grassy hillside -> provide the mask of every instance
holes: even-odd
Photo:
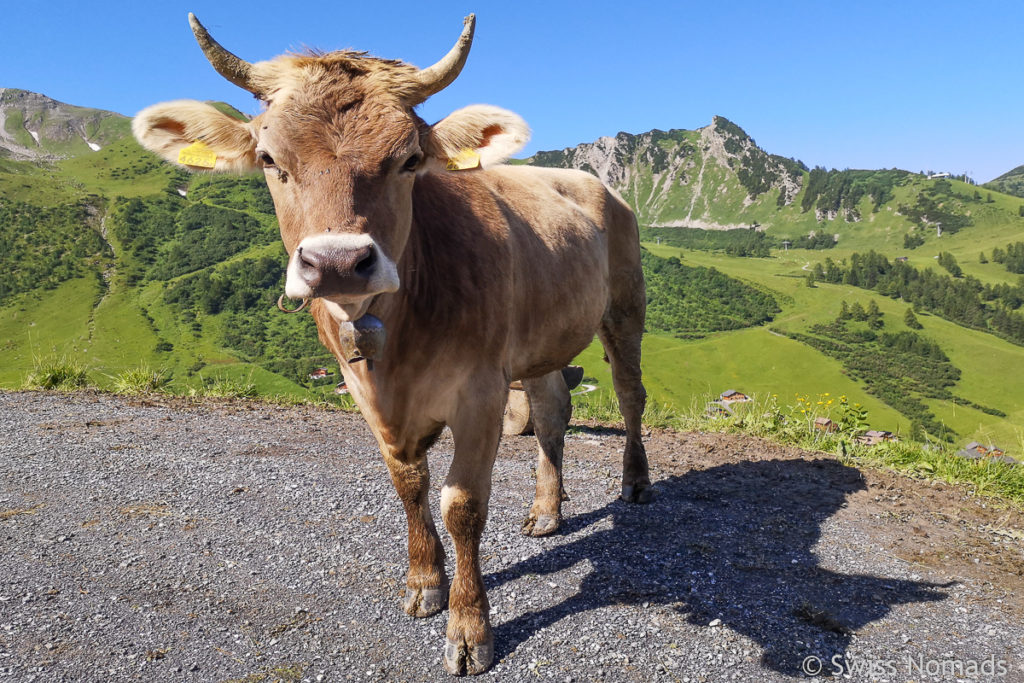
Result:
[[[606,178],[634,204],[645,223],[666,227],[644,231],[650,317],[644,346],[646,382],[654,403],[697,410],[728,388],[785,403],[847,400],[866,408],[869,426],[908,434],[926,424],[929,432],[953,431],[956,440],[993,440],[1019,456],[1024,399],[1024,348],[997,336],[918,310],[920,348],[931,349],[947,376],[943,387],[915,386],[910,369],[889,368],[902,382],[882,382],[864,360],[877,356],[892,365],[915,360],[880,347],[882,336],[905,334],[908,303],[859,286],[807,280],[817,270],[873,250],[891,260],[905,256],[909,266],[944,273],[936,258],[955,259],[964,276],[984,285],[1015,287],[1020,276],[992,257],[994,249],[1010,253],[1024,228],[1020,198],[954,179],[931,179],[901,171],[827,171],[764,152],[736,125],[718,117],[707,128],[618,136],[560,152],[540,153],[528,162],[585,168]],[[175,391],[199,391],[221,383],[258,393],[304,398],[324,396],[332,386],[311,386],[306,374],[318,365],[332,365],[308,314],[286,316],[275,311],[285,261],[269,196],[260,177],[190,176],[141,150],[118,121],[85,113],[64,128],[103,137],[102,148],[68,146],[65,157],[30,161],[0,157],[0,386],[19,386],[41,359],[68,358],[85,365],[91,382],[111,389],[121,373],[143,366],[162,371]],[[879,312],[872,322],[851,322],[848,332],[860,335],[842,354],[825,345],[844,303]],[[611,393],[610,378],[596,343],[579,357],[588,375],[597,380],[598,390],[583,401],[605,402]],[[8,116],[8,137],[35,129]],[[740,232],[705,231],[706,227],[754,227]],[[912,402],[892,397],[904,391]]]
[[[1024,166],[1019,166],[984,184],[984,187],[993,190],[1018,197],[1024,198]]]
[[[908,304],[862,289],[824,283],[808,288],[805,277],[810,267],[835,253],[806,250],[774,250],[771,258],[740,258],[712,252],[646,244],[649,251],[664,257],[681,257],[684,263],[712,267],[772,293],[782,309],[770,326],[716,334],[701,340],[690,341],[649,334],[645,342],[644,370],[652,397],[681,406],[707,401],[729,388],[763,397],[768,392],[788,401],[798,396],[843,395],[867,407],[871,427],[909,433],[912,420],[868,393],[865,384],[851,378],[841,363],[806,345],[780,335],[788,332],[808,333],[813,326],[828,323],[837,316],[843,301],[868,308],[873,302],[883,314],[882,332],[899,332],[907,329],[903,322]],[[918,314],[924,336],[938,344],[962,374],[953,388],[957,395],[977,404],[1001,409],[1007,417],[1000,417],[948,401],[927,401],[937,417],[963,439],[993,440],[1007,447],[1019,448],[1024,408],[1024,349],[987,333],[967,329],[932,315]],[[600,347],[595,344],[580,357],[589,373],[601,381],[602,391],[610,391],[609,375],[600,362]]]
[[[322,397],[334,386],[311,387],[305,376],[315,366],[332,361],[317,339],[310,316],[273,316],[276,293],[280,291],[285,259],[270,199],[261,177],[190,176],[145,152],[129,137],[122,137],[98,151],[74,153],[66,159],[39,162],[0,160],[0,340],[0,386],[17,387],[42,359],[68,358],[88,368],[90,383],[113,388],[118,374],[144,365],[162,371],[177,391],[198,390],[212,382],[228,381],[266,395]],[[236,278],[219,273],[250,269],[253,262],[263,263],[268,281],[234,293],[244,301],[245,318],[265,321],[267,346],[257,353],[229,342],[231,331],[238,329],[238,306],[188,307],[167,296],[187,281],[194,286]],[[269,347],[277,339],[298,358],[284,369]]]
[[[721,117],[716,117],[710,125],[695,131],[677,130],[631,135],[625,133],[560,151],[540,152],[523,163],[555,167],[578,168],[595,173],[617,190],[636,208],[641,225],[721,229],[756,228],[769,234],[781,247],[782,240],[795,241],[811,234],[833,236],[836,248],[847,252],[872,250],[931,256],[950,247],[942,238],[963,234],[952,246],[976,242],[979,246],[971,258],[976,261],[979,251],[1003,246],[1024,228],[1020,198],[976,186],[964,179],[934,179],[900,170],[842,170],[808,169],[800,162],[764,152],[741,128]]]

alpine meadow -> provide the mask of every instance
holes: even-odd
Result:
[[[1012,456],[1021,456],[1024,414],[1024,188],[1020,167],[981,187],[970,178],[924,169],[835,170],[817,167],[761,149],[735,122],[716,117],[704,128],[623,134],[513,162],[590,171],[620,192],[640,218],[648,302],[643,368],[654,414],[700,413],[726,389],[829,416],[856,407],[862,428],[892,431],[903,439],[955,445],[972,440],[997,444]],[[253,396],[350,403],[334,394],[338,367],[320,343],[310,315],[283,315],[274,304],[283,290],[286,258],[269,194],[261,177],[188,174],[143,151],[129,134],[129,119],[114,113],[67,105],[25,90],[2,89],[0,104],[0,386],[95,386],[105,390],[158,389],[180,394]],[[594,391],[576,397],[578,414],[598,416],[613,397],[609,372],[596,342],[577,359]],[[310,377],[319,368],[327,368],[326,379]],[[225,104],[222,111],[246,118]]]

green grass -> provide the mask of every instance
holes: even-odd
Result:
[[[38,357],[61,356],[77,357],[82,355],[89,338],[89,316],[99,291],[94,278],[81,278],[65,282],[53,290],[28,294],[0,309],[0,386],[18,387],[29,372],[33,370]]]
[[[965,272],[988,282],[1016,282],[998,263],[978,264],[978,253],[1019,240],[1024,222],[1016,213],[1023,200],[993,192],[993,202],[968,203],[974,225],[954,235],[930,236],[922,248],[907,252],[901,242],[911,223],[895,211],[898,204],[914,203],[919,192],[935,183],[917,177],[894,189],[895,198],[875,214],[867,197],[858,205],[862,220],[853,224],[840,219],[818,223],[813,211],[800,212],[803,189],[788,208],[778,209],[774,190],[749,201],[734,172],[708,160],[704,167],[702,195],[691,201],[703,158],[699,131],[678,131],[657,140],[659,149],[672,153],[684,144],[693,148],[697,167],[686,169],[687,181],[668,190],[650,168],[639,168],[623,194],[632,199],[641,217],[684,220],[693,204],[693,216],[732,225],[762,224],[773,237],[805,235],[812,230],[841,236],[833,250],[776,252],[768,259],[751,259],[647,245],[658,256],[682,255],[686,264],[713,267],[773,294],[783,308],[771,325],[782,331],[805,332],[810,326],[834,319],[841,301],[876,302],[885,314],[886,331],[900,331],[906,305],[864,290],[820,283],[813,289],[805,287],[803,266],[873,248],[891,257],[906,253],[914,266],[933,266],[938,251],[952,252]],[[218,391],[248,393],[251,385],[258,394],[288,401],[334,401],[330,386],[309,388],[248,362],[219,344],[227,316],[198,314],[196,328],[181,324],[180,312],[163,300],[164,282],[147,282],[130,288],[116,270],[105,292],[93,276],[66,282],[52,290],[30,292],[0,308],[0,386],[20,386],[42,356],[75,358],[89,368],[89,382],[113,390],[119,377],[126,386],[145,384],[144,376],[130,377],[142,367],[165,371],[164,390],[179,393]],[[781,401],[808,395],[845,395],[866,408],[872,427],[905,432],[909,422],[849,378],[836,360],[760,326],[687,341],[649,333],[644,342],[644,373],[651,399],[648,421],[669,423],[673,411],[702,411],[708,398],[730,388]],[[96,117],[83,110],[89,136],[104,146],[99,152],[76,148],[74,157],[44,166],[0,159],[0,197],[44,203],[74,202],[92,193],[104,197],[108,211],[116,205],[116,198],[158,194],[188,184],[190,199],[227,206],[248,201],[252,190],[215,176],[185,176],[143,151],[127,133],[127,121],[116,117]],[[987,334],[966,330],[933,316],[919,315],[926,336],[939,343],[963,374],[953,393],[1009,413],[1004,419],[945,402],[931,402],[934,413],[966,439],[977,438],[1020,450],[1024,405],[1024,350]],[[583,401],[594,414],[609,414],[614,406],[609,373],[598,344],[592,344],[578,359],[601,388]],[[280,256],[280,244],[250,247],[225,262],[263,255]],[[124,250],[111,229],[106,232],[123,272]],[[257,211],[250,214],[269,229],[274,217]],[[974,187],[952,180],[954,192],[971,195]],[[24,133],[23,121],[7,122]]]
[[[112,378],[112,390],[116,393],[124,395],[130,395],[160,392],[165,389],[170,380],[169,372],[165,369],[152,369],[147,364],[139,367],[128,369]]]
[[[746,434],[805,449],[829,453],[852,465],[895,470],[915,478],[934,479],[968,487],[974,494],[993,497],[1020,506],[1024,505],[1024,466],[1001,463],[985,459],[971,460],[956,456],[957,447],[901,441],[868,446],[858,443],[855,438],[865,430],[865,415],[848,399],[832,395],[800,396],[791,401],[764,395],[751,403],[734,405],[732,415],[712,416],[704,410],[708,402],[717,396],[708,394],[693,399],[689,406],[675,407],[667,411],[660,405],[649,406],[643,420],[648,426],[686,431]],[[574,399],[574,419],[622,423],[615,402],[608,394],[590,394],[577,395]],[[837,431],[827,432],[814,428],[815,417],[828,417],[837,424]]]
[[[759,397],[775,394],[783,401],[798,395],[843,394],[867,408],[871,427],[905,433],[910,421],[871,395],[843,373],[841,364],[796,341],[773,335],[764,327],[715,334],[702,340],[686,341],[650,334],[645,337],[643,367],[647,389],[654,400],[685,410],[731,387]],[[1023,453],[1020,424],[1024,424],[1024,349],[989,334],[964,328],[934,316],[919,315],[925,336],[938,343],[963,374],[952,393],[977,403],[1002,409],[1008,415],[1004,419],[949,402],[929,401],[937,417],[960,434],[959,444],[975,439],[998,443],[1015,455]],[[771,326],[785,331],[806,332],[810,326],[834,319],[844,299],[850,304],[875,301],[885,315],[885,331],[901,331],[907,304],[864,290],[819,282],[815,289],[805,286],[802,267],[829,256],[837,260],[836,250],[775,252],[772,258],[734,258],[719,254],[646,244],[657,256],[681,256],[685,264],[717,267],[722,272],[773,292],[783,309]],[[599,345],[594,343],[576,359],[599,384],[601,392],[611,392],[610,376]]]
[[[24,388],[67,391],[89,387],[89,374],[86,366],[76,359],[66,356],[59,357],[40,357],[35,359],[33,368],[25,379]]]

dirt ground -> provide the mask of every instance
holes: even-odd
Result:
[[[618,429],[578,423],[566,438],[564,523],[556,535],[540,539],[521,536],[520,524],[531,503],[536,443],[530,436],[505,438],[500,447],[481,557],[495,635],[496,665],[482,677],[495,680],[648,681],[793,681],[815,674],[860,681],[1024,681],[1024,519],[1020,512],[957,487],[844,463],[830,456],[736,435],[651,431],[646,440],[657,497],[647,506],[617,501],[623,436]],[[358,414],[242,402],[193,402],[165,398],[123,399],[102,394],[0,393],[0,678],[30,681],[190,680],[438,681],[447,612],[422,620],[409,619],[399,608],[406,568],[404,516],[369,431]],[[436,490],[453,455],[447,433],[429,455]]]

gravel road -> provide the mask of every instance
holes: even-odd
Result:
[[[815,665],[858,681],[1024,681],[1024,554],[1021,516],[953,488],[845,465],[827,456],[730,435],[653,433],[648,444],[659,495],[650,506],[630,506],[615,500],[623,435],[615,429],[576,427],[566,447],[566,522],[560,534],[544,539],[523,538],[518,529],[532,499],[534,442],[527,437],[506,438],[501,447],[482,554],[496,640],[496,666],[482,678],[499,681],[786,681],[806,678],[800,667]],[[405,568],[405,520],[373,440],[359,415],[242,402],[195,405],[178,400],[0,392],[0,681],[440,680],[445,615],[413,620],[400,610]],[[436,490],[451,459],[451,439],[444,437],[430,455]]]

